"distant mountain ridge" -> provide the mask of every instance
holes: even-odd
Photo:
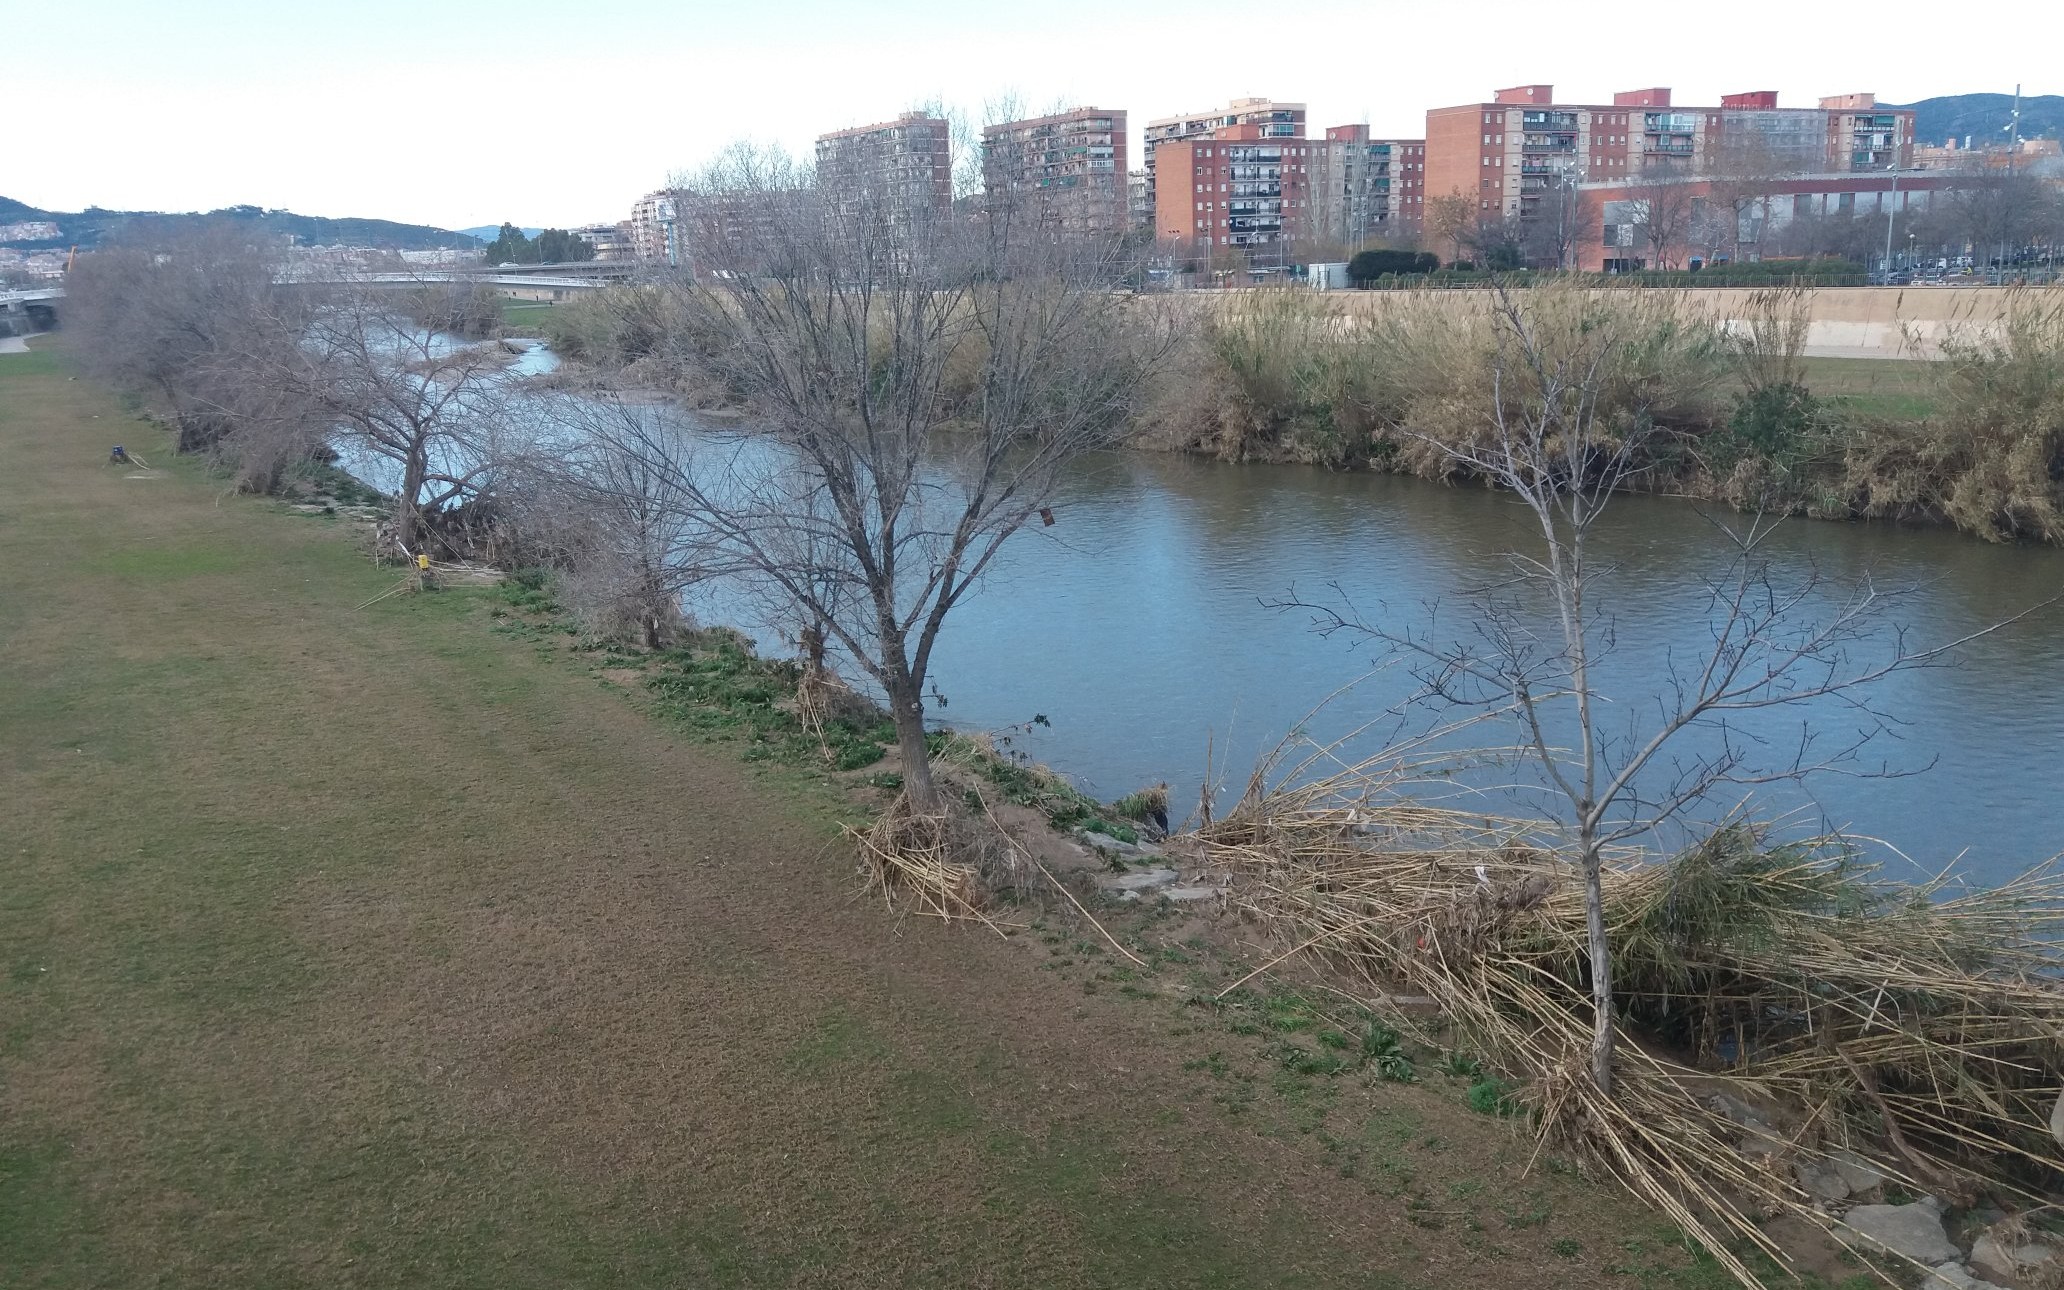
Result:
[[[129,231],[177,231],[180,227],[220,218],[249,221],[270,233],[292,237],[299,245],[342,244],[397,250],[424,250],[440,248],[476,248],[485,242],[465,232],[370,218],[335,218],[301,215],[282,210],[267,210],[254,206],[236,206],[205,213],[173,213],[149,211],[112,211],[94,207],[81,212],[46,211],[0,195],[0,224],[45,220],[57,224],[61,236],[31,241],[5,241],[0,245],[28,249],[76,245],[89,248]]]
[[[1915,138],[1924,144],[1939,145],[1953,138],[1961,146],[1968,135],[1973,145],[1987,142],[2005,144],[2013,106],[2013,95],[2004,93],[1975,93],[1928,98],[1911,104],[1887,104],[1916,111]],[[2021,134],[2023,138],[2064,135],[2064,95],[2023,96],[2021,103]]]

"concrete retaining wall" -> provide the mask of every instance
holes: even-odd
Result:
[[[1951,328],[1984,328],[2002,319],[2008,301],[2020,289],[1985,286],[1966,287],[1846,287],[1808,288],[1809,326],[1808,353],[1818,356],[1878,358],[1928,357]],[[1482,290],[1327,292],[1326,300],[1344,302],[1349,309],[1374,311],[1405,300],[1436,300],[1456,308],[1481,307],[1490,297]],[[1748,315],[1753,289],[1617,288],[1610,291],[1662,293],[1681,299],[1688,306],[1732,322]],[[1914,336],[1914,347],[1909,347],[1907,332]]]

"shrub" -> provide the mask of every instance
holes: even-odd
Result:
[[[1350,260],[1347,270],[1350,280],[1358,284],[1366,283],[1387,275],[1427,274],[1439,268],[1439,257],[1431,253],[1384,249],[1372,249],[1359,252]]]
[[[1861,499],[1860,508],[1869,515],[1940,517],[1966,532],[1996,542],[2025,537],[2064,543],[2064,385],[2064,288],[2018,290],[2009,297],[2002,322],[1990,327],[1965,325],[1943,340],[1941,361],[1933,366],[1939,389],[1935,414],[1921,423],[1850,436],[1844,491]]]

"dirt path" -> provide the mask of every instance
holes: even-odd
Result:
[[[1265,1057],[1175,1000],[1106,988],[1019,940],[898,920],[865,901],[832,844],[830,795],[793,776],[755,776],[723,750],[691,745],[567,664],[562,647],[492,633],[483,594],[399,597],[353,612],[393,579],[356,556],[335,522],[228,495],[47,353],[0,360],[0,1284],[15,1285],[1549,1286],[1612,1269],[1624,1285],[1694,1283],[1639,1214],[1564,1175],[1517,1176],[1528,1149],[1436,1086],[1272,1084]],[[157,447],[153,477],[100,464],[113,441]]]

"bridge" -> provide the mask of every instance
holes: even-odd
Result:
[[[310,273],[287,271],[274,280],[281,285],[363,285],[402,288],[432,284],[474,283],[491,286],[503,297],[517,300],[547,302],[564,300],[583,292],[631,281],[641,266],[625,262],[584,262],[507,268],[459,267],[428,271],[355,273]],[[0,292],[0,335],[49,330],[56,324],[57,303],[66,293],[61,286]]]
[[[48,331],[55,326],[57,313],[56,301],[64,296],[61,286],[8,291],[0,291],[0,336]]]

